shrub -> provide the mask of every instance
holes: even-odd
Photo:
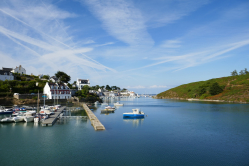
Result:
[[[214,83],[210,86],[209,92],[211,95],[215,95],[221,93],[223,90],[221,86],[218,86],[220,85],[216,82]]]

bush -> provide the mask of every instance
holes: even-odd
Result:
[[[37,100],[38,98],[39,97],[36,96],[32,97],[32,99]]]
[[[210,86],[209,92],[211,95],[215,95],[220,93],[224,91],[223,90],[221,86],[218,86],[220,85],[216,82],[214,83]]]

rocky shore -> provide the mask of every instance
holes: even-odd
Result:
[[[173,97],[174,98],[166,97],[161,97],[153,96],[153,98],[160,99],[167,99],[180,100],[191,101],[195,101],[210,102],[216,102],[231,103],[235,103],[248,104],[249,102],[237,101],[233,101],[219,100],[202,99],[189,98],[185,98]]]

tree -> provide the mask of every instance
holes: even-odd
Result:
[[[42,79],[43,78],[48,80],[50,77],[49,75],[48,75],[43,75]]]
[[[64,72],[60,71],[59,70],[56,74],[55,72],[55,76],[59,79],[59,81],[67,83],[71,80],[71,77]]]
[[[245,68],[244,73],[247,74],[249,73],[247,70],[247,68]]]
[[[209,92],[211,95],[215,95],[220,93],[224,90],[220,87],[222,86],[218,86],[220,85],[216,82],[214,83],[210,86]]]
[[[233,76],[237,76],[238,74],[236,70],[232,71],[234,72],[231,72],[232,77]]]
[[[111,90],[110,86],[108,85],[106,85],[106,90]]]
[[[117,90],[117,87],[115,86],[111,86],[112,91],[113,90]]]
[[[127,91],[127,90],[128,89],[124,88],[120,91],[124,92]]]
[[[245,75],[244,70],[242,70],[238,73],[240,73],[240,75]]]

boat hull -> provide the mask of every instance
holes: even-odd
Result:
[[[123,117],[134,118],[143,118],[144,116],[144,114],[123,114]]]
[[[10,111],[6,111],[4,112],[0,112],[0,114],[12,114],[14,112]]]
[[[27,122],[33,122],[34,121],[34,117],[32,116],[27,116],[29,117],[24,117],[24,121]]]
[[[13,118],[14,122],[20,122],[24,121],[24,117],[15,117]]]
[[[15,121],[11,118],[5,118],[0,121],[0,122],[5,123],[13,122]]]

